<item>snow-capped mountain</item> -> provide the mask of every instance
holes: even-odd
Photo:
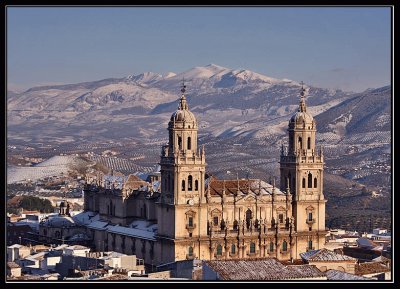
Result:
[[[193,68],[178,74],[170,72],[165,75],[151,72],[147,72],[122,78],[111,78],[97,81],[74,84],[34,87],[22,93],[8,95],[8,129],[12,137],[16,131],[28,138],[36,136],[35,130],[40,127],[41,134],[52,136],[66,134],[78,137],[84,131],[94,129],[94,138],[110,131],[117,135],[119,130],[123,129],[125,134],[143,137],[152,137],[152,133],[162,132],[170,114],[176,109],[183,79],[187,87],[186,93],[190,109],[195,112],[207,132],[215,136],[232,136],[242,134],[259,137],[277,130],[283,132],[283,126],[289,115],[297,109],[300,84],[296,81],[274,78],[244,69],[232,69],[213,64]],[[307,103],[311,112],[317,115],[351,98],[352,94],[342,91],[306,86],[308,92]],[[67,132],[63,130],[55,130],[56,126],[72,128]],[[136,118],[152,120],[148,122],[136,122]]]

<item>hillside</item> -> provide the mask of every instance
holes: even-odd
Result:
[[[189,107],[195,114],[199,123],[199,143],[205,145],[208,171],[218,176],[235,177],[259,177],[268,180],[279,175],[278,163],[280,146],[287,143],[287,126],[289,118],[298,108],[300,84],[294,80],[274,78],[244,69],[233,69],[212,64],[193,68],[178,74],[171,72],[165,75],[149,72],[118,78],[75,84],[36,87],[19,94],[9,94],[7,100],[8,157],[24,156],[48,158],[61,154],[91,153],[90,159],[125,173],[136,171],[151,172],[159,160],[160,147],[167,142],[167,124],[172,113],[177,108],[181,82],[185,79]],[[316,142],[324,147],[326,175],[340,178],[327,177],[328,215],[332,218],[341,217],[342,211],[334,209],[338,204],[345,209],[373,214],[367,208],[386,214],[390,212],[389,202],[382,200],[371,199],[371,195],[347,195],[349,186],[366,186],[368,192],[374,190],[381,192],[386,199],[390,201],[391,185],[391,87],[387,86],[354,94],[337,90],[306,86],[308,111],[316,118],[318,133]],[[112,156],[104,156],[103,152],[111,149],[116,153]],[[352,185],[342,186],[346,181],[350,181]]]

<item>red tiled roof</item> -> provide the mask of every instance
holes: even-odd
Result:
[[[358,275],[363,275],[376,273],[387,272],[391,271],[391,269],[382,264],[378,262],[364,262],[366,263],[361,263],[356,265],[355,270],[355,274]]]
[[[267,258],[269,259],[249,260],[228,260],[224,261],[220,260],[206,261],[204,263],[217,272],[221,280],[281,280],[324,277],[324,273],[318,270],[315,266],[309,265],[299,265],[285,266],[274,258]]]
[[[259,179],[241,179],[219,180],[214,177],[210,177],[206,183],[206,192],[209,190],[211,196],[222,196],[224,189],[225,191],[225,195],[236,195],[239,190],[239,194],[246,194],[250,193],[254,194],[258,194],[261,189],[261,194],[271,194],[272,192],[273,186]],[[275,188],[275,194],[282,194],[282,192],[277,188]]]

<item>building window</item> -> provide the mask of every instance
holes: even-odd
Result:
[[[302,188],[305,188],[306,186],[306,181],[304,177],[302,180]]]
[[[192,191],[192,186],[193,178],[190,174],[188,177],[188,191]]]
[[[308,249],[311,250],[312,250],[312,240],[309,240],[308,243]]]
[[[285,252],[287,251],[287,243],[284,239],[282,246],[282,251]]]
[[[185,191],[185,180],[182,180],[182,191]]]
[[[188,249],[188,256],[192,257],[193,255],[193,247],[189,246]]]
[[[309,212],[308,215],[308,220],[311,221],[313,220],[313,217],[312,212]]]
[[[252,212],[249,208],[246,212],[246,225],[248,229],[250,226],[250,221],[252,218]]]
[[[284,221],[284,215],[283,214],[279,214],[278,216],[279,218],[279,223],[283,223]]]
[[[256,246],[254,242],[251,242],[250,245],[250,253],[255,253],[255,248]]]
[[[178,136],[178,145],[180,151],[182,148],[182,140],[181,136]]]
[[[270,243],[270,252],[273,252],[274,250],[274,245],[272,241]]]
[[[222,246],[219,244],[217,247],[217,255],[220,256],[222,255]]]
[[[188,219],[188,225],[189,227],[193,227],[193,217],[190,216]]]
[[[236,220],[234,220],[233,224],[233,228],[234,230],[238,230],[238,221]]]
[[[198,191],[198,180],[195,180],[195,191]]]
[[[307,149],[311,149],[311,139],[312,138],[308,137],[307,142]]]
[[[231,246],[231,254],[236,254],[236,246],[237,245],[233,244]]]
[[[308,175],[308,188],[312,188],[312,175],[310,172]]]
[[[302,148],[302,137],[299,137],[298,140],[298,145],[301,150]]]
[[[213,219],[213,225],[217,226],[219,222],[218,221],[218,216],[214,216]]]
[[[317,188],[317,178],[314,178],[314,188]]]
[[[191,150],[191,137],[188,137],[187,140],[187,149],[190,150]]]

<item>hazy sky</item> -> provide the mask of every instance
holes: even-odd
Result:
[[[36,85],[52,83],[76,83],[151,71],[163,74],[170,71],[179,73],[196,66],[202,66],[213,63],[230,68],[244,68],[276,78],[287,78],[298,81],[302,80],[308,84],[323,87],[357,91],[391,84],[391,16],[389,7],[322,8],[308,7],[257,7],[189,8],[175,7],[171,8],[115,7],[70,7],[66,8],[46,7],[7,7],[7,61],[8,83],[10,88],[26,88]]]

